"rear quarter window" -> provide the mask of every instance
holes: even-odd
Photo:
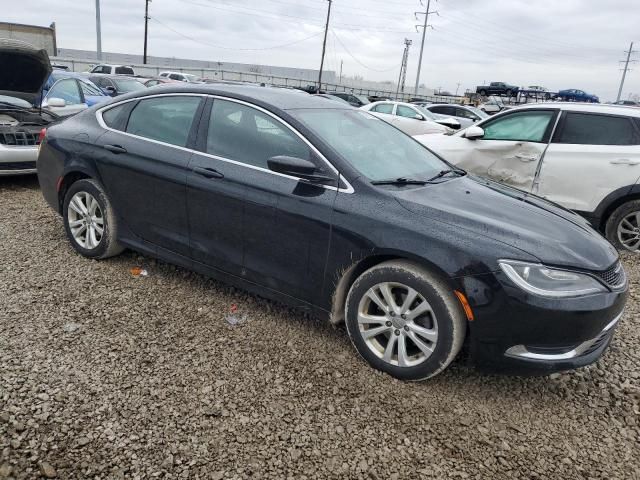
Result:
[[[134,72],[132,68],[131,67],[121,66],[115,68],[115,73],[118,74],[130,75],[134,75]]]

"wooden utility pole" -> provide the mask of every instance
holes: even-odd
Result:
[[[330,17],[331,10],[332,0],[328,0],[328,9],[326,22],[324,36],[322,51],[321,61],[318,80],[318,93],[320,92],[322,79],[324,59],[325,55],[326,47],[327,36],[328,32]]]

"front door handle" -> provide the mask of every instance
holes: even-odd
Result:
[[[194,167],[193,172],[203,176],[207,178],[214,179],[219,179],[224,178],[224,175],[218,171],[212,168],[198,167]]]
[[[640,161],[636,160],[624,159],[618,159],[610,161],[611,164],[618,165],[629,165],[631,166],[640,164]]]
[[[123,147],[119,145],[103,145],[103,148],[113,153],[118,154],[127,153],[127,150]]]
[[[537,161],[539,157],[533,156],[518,154],[516,154],[515,157],[519,159],[523,162],[530,162]]]

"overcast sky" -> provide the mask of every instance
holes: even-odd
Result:
[[[636,40],[640,51],[640,0],[440,0],[432,0],[432,9],[440,12],[429,19],[434,28],[427,31],[421,81],[428,86],[454,92],[460,82],[460,92],[486,81],[504,81],[518,85],[542,85],[552,90],[578,88],[597,94],[604,100],[615,99],[621,76],[619,60],[623,59],[631,41]],[[150,5],[149,55],[312,68],[319,67],[327,0],[154,0]],[[405,37],[413,41],[410,52],[407,85],[412,87],[415,81],[421,33],[416,33],[414,11],[424,10],[419,0],[334,0],[325,66],[338,72],[343,59],[345,76],[359,75],[367,79],[397,81]],[[18,7],[2,10],[2,21],[44,25],[56,21],[59,48],[95,49],[95,0],[21,0]],[[144,0],[101,0],[103,51],[140,54],[143,48]],[[640,66],[639,62],[627,77],[623,98],[631,93],[640,94]]]

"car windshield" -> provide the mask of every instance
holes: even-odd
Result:
[[[437,117],[434,115],[435,114],[422,106],[416,106],[414,105],[423,115],[426,118],[430,120],[436,120]]]
[[[371,103],[367,97],[363,95],[353,95],[364,105]]]
[[[84,95],[93,96],[104,96],[104,95],[97,86],[94,85],[91,81],[87,80],[81,80],[80,78],[80,84],[83,91]]]
[[[119,92],[123,93],[127,93],[146,89],[146,87],[141,83],[135,80],[131,79],[112,79],[116,85]]]
[[[425,180],[450,167],[424,146],[388,123],[364,111],[339,109],[290,110],[291,114],[304,124],[315,134],[328,144],[345,160],[350,163],[353,167],[372,181],[380,181],[400,178]]]
[[[184,76],[188,82],[194,83],[195,82],[199,82],[201,81],[200,77],[198,77],[194,75],[188,74],[184,74]]]
[[[482,119],[488,118],[489,116],[488,114],[478,108],[470,106],[467,106],[466,108],[474,113]]]

